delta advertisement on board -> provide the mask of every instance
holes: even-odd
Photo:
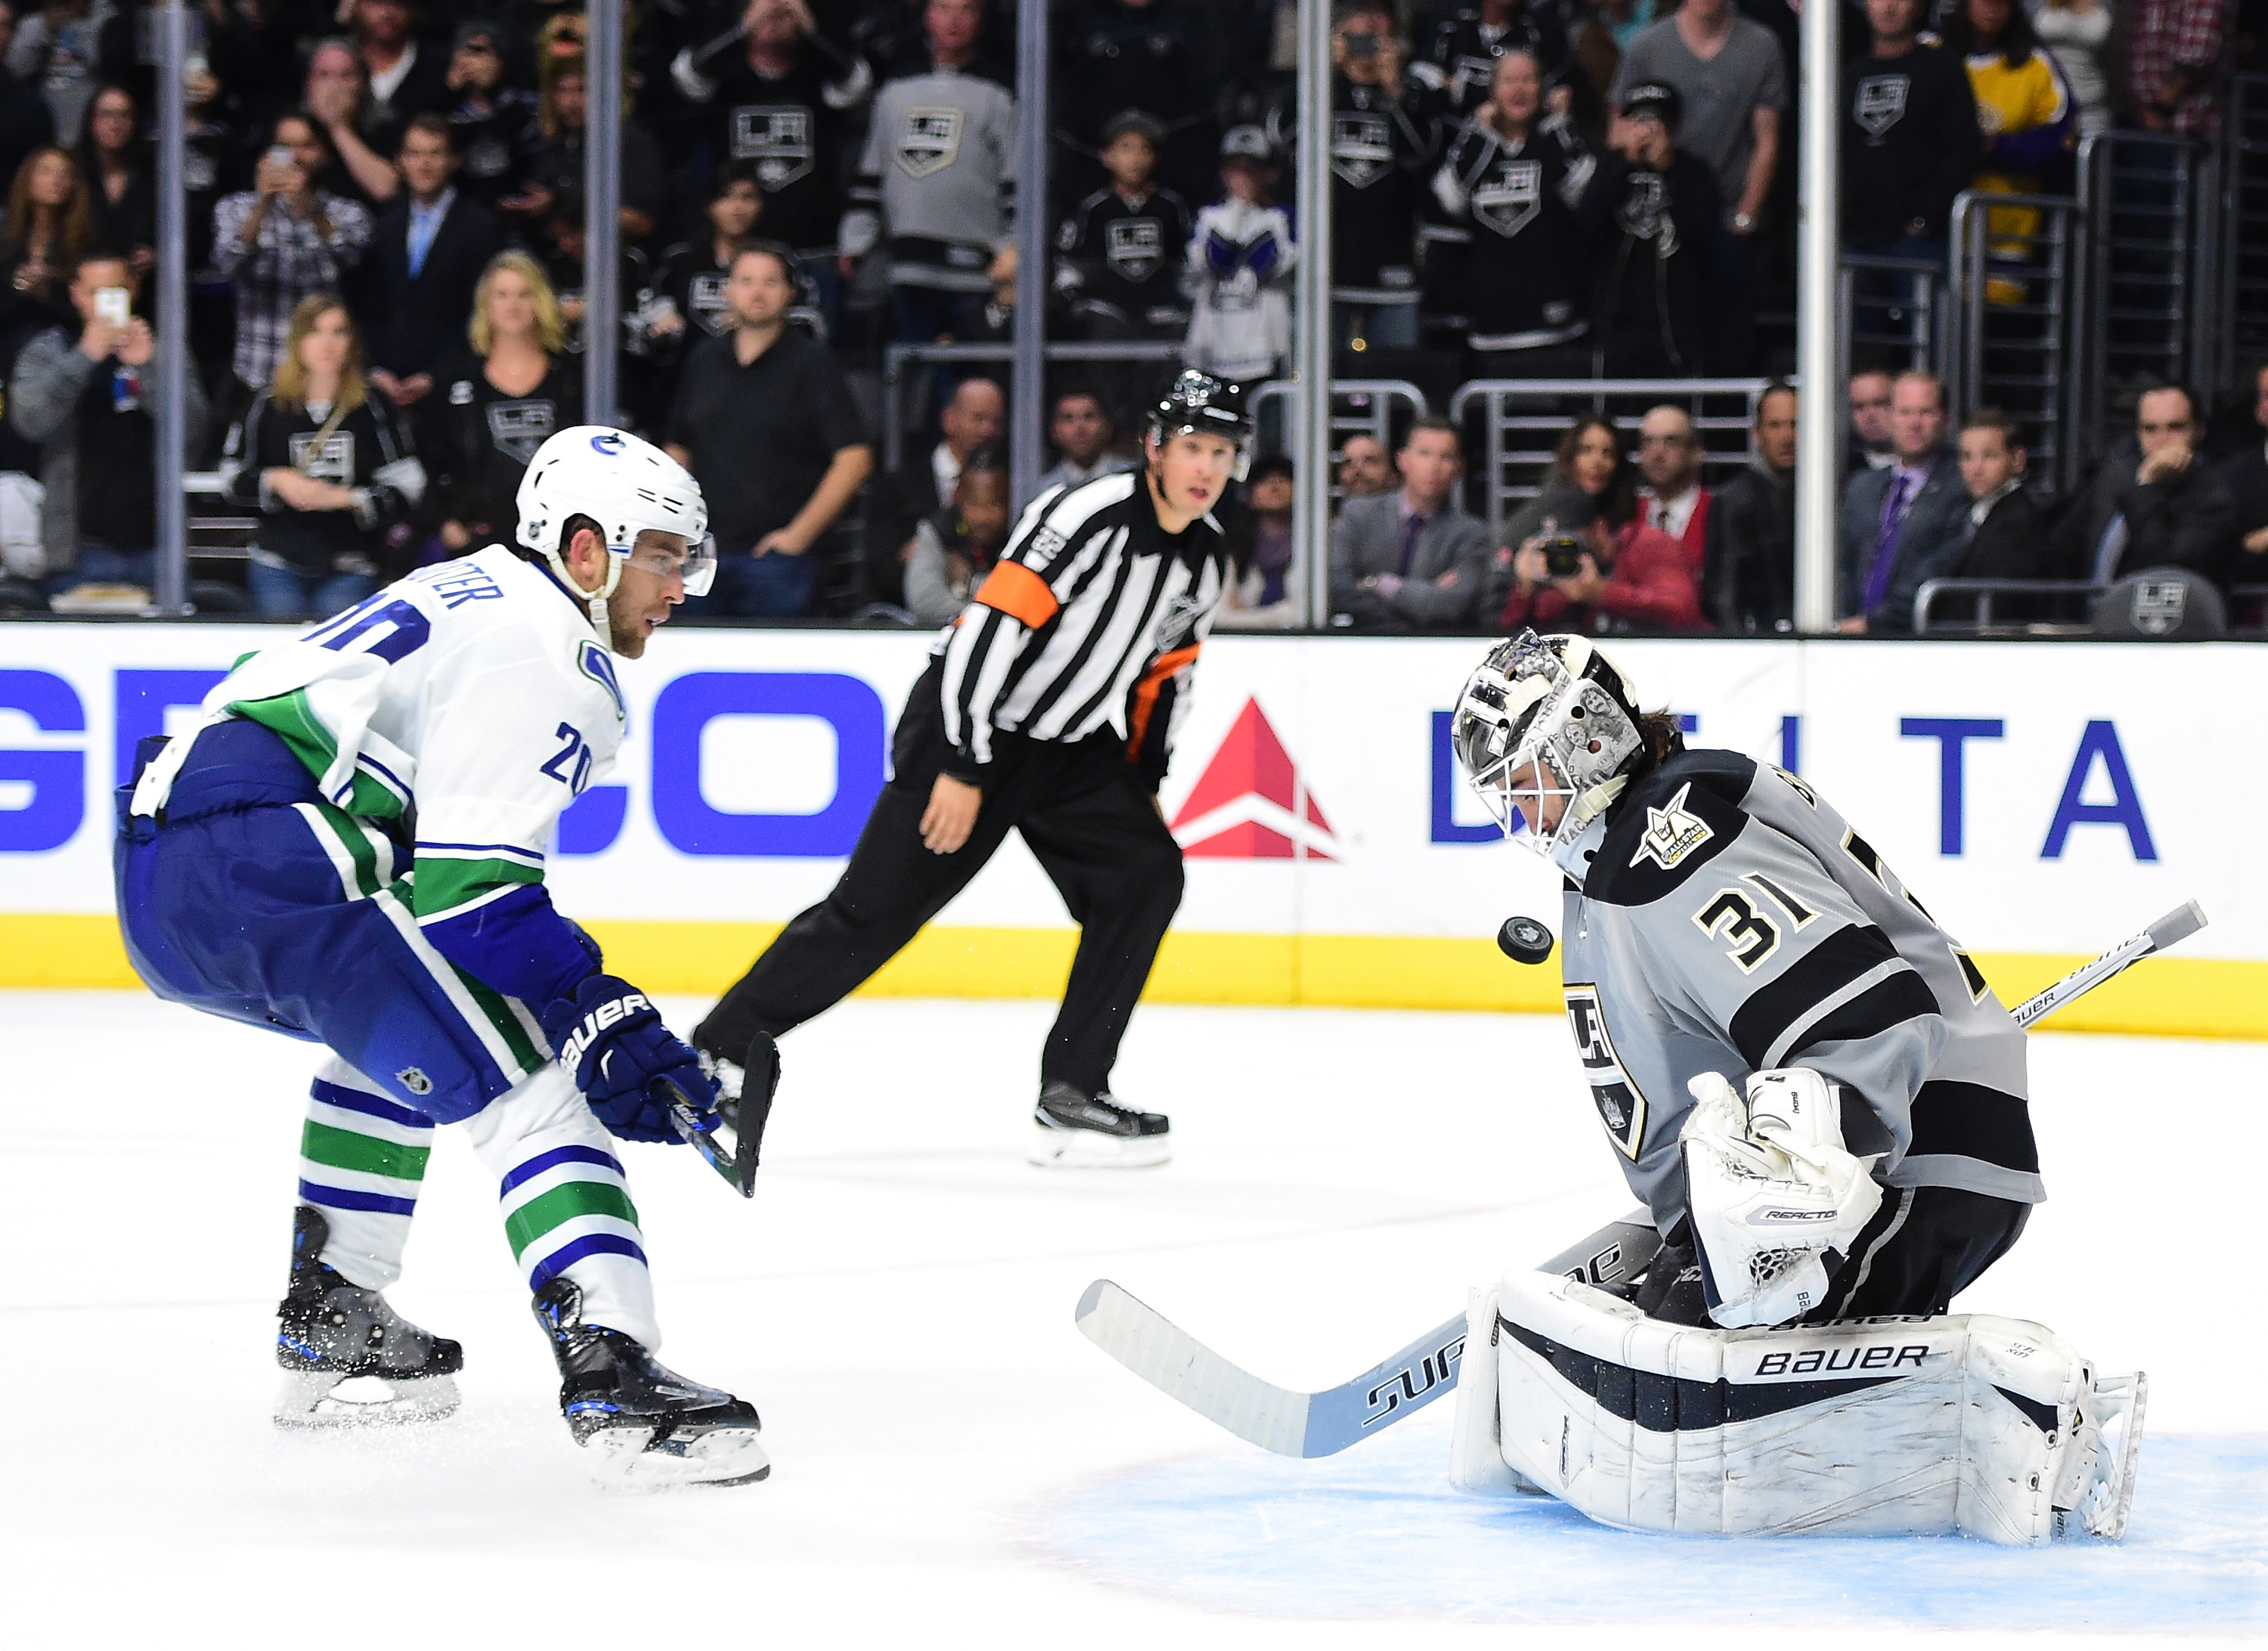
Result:
[[[2067,1025],[2268,1036],[2268,906],[2252,847],[2267,797],[2248,729],[2268,657],[2246,646],[1730,641],[1618,642],[1612,650],[1646,703],[1680,714],[1691,744],[1727,747],[1799,772],[1853,822],[2013,1000],[2191,897],[2211,923],[2182,950],[2093,995]],[[1557,967],[1515,968],[1491,944],[1499,923],[1516,910],[1559,923],[1557,873],[1503,840],[1458,780],[1446,736],[1458,687],[1485,645],[1477,639],[1217,637],[1206,645],[1160,807],[1187,856],[1187,895],[1150,991],[1180,1000],[1554,1009]],[[780,925],[831,886],[887,772],[888,733],[932,642],[920,634],[686,628],[661,633],[644,660],[620,662],[630,731],[611,773],[558,776],[579,793],[562,818],[547,875],[559,905],[600,934],[616,969],[660,991],[716,992]],[[0,630],[0,984],[131,984],[109,914],[112,795],[141,737],[180,726],[234,659],[280,635],[253,626],[31,623]],[[875,988],[980,996],[1052,992],[1067,968],[1073,932],[1046,875],[1014,840]]]

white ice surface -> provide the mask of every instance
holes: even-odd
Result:
[[[1270,1458],[1172,1404],[1086,1345],[1071,1316],[1087,1281],[1110,1276],[1235,1360],[1287,1386],[1336,1383],[1461,1308],[1467,1286],[1548,1253],[1630,1206],[1556,1019],[1146,1006],[1135,1019],[1116,1087],[1175,1118],[1176,1161],[1127,1176],[1047,1174],[1021,1162],[1045,1004],[854,1001],[792,1037],[757,1198],[743,1205],[681,1149],[626,1148],[676,1368],[759,1403],[777,1469],[764,1485],[636,1497],[590,1486],[555,1411],[556,1379],[470,1151],[443,1131],[396,1303],[467,1348],[463,1411],[438,1426],[357,1437],[280,1435],[267,1419],[308,1047],[122,993],[0,994],[0,1142],[9,1173],[0,1208],[0,1644],[30,1646],[968,1645],[1376,1645],[1381,1635],[1602,1647],[1782,1639],[1903,1646],[1917,1627],[1981,1646],[2029,1627],[2055,1644],[2268,1631],[2268,1442],[2262,1422],[2254,1141],[2268,1047],[2034,1036],[2034,1109],[2051,1197],[2015,1251],[1958,1305],[2044,1321],[2111,1370],[2146,1367],[2154,1384],[2133,1534],[2126,1548],[2013,1552],[1962,1542],[1712,1544],[1618,1537],[1548,1507],[1461,1499],[1446,1487],[1447,1404],[1327,1463]]]

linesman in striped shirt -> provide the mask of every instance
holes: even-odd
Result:
[[[827,898],[793,920],[696,1029],[693,1042],[733,1105],[744,1072],[771,1070],[771,1039],[829,1008],[894,956],[979,873],[1012,829],[1019,831],[1082,930],[1069,982],[1042,1059],[1034,1163],[1138,1168],[1170,1156],[1168,1118],[1121,1104],[1108,1088],[1120,1040],[1183,891],[1182,857],[1155,800],[1231,559],[1212,510],[1244,464],[1252,426],[1240,387],[1186,371],[1152,409],[1145,438],[1145,469],[1048,490],[1027,507],[998,564],[936,646],[893,736],[894,777],[882,791],[841,880]]]

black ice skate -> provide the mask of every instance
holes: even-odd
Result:
[[[552,1345],[563,1379],[561,1408],[576,1441],[588,1452],[595,1475],[604,1481],[638,1485],[696,1483],[727,1485],[762,1480],[770,1471],[756,1410],[732,1395],[688,1381],[661,1366],[638,1342],[620,1332],[583,1323],[581,1291],[563,1275],[545,1284],[532,1306]]]
[[[1163,1164],[1171,1157],[1170,1124],[1167,1116],[1137,1111],[1121,1105],[1106,1090],[1089,1098],[1064,1081],[1052,1080],[1043,1085],[1035,1112],[1036,1136],[1028,1161],[1038,1166],[1065,1168],[1141,1168]]]
[[[292,1259],[287,1294],[278,1308],[277,1362],[287,1373],[273,1413],[278,1426],[307,1426],[438,1419],[454,1411],[460,1401],[453,1376],[462,1367],[462,1349],[458,1342],[436,1337],[397,1316],[379,1291],[357,1286],[320,1259],[329,1229],[321,1212],[303,1204],[295,1210]]]

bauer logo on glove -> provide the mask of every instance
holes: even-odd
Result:
[[[546,1034],[557,1050],[560,1066],[571,1072],[593,1112],[613,1134],[623,1139],[666,1142],[683,1139],[673,1120],[673,1109],[681,1096],[704,1115],[713,1109],[716,1091],[692,1050],[668,1031],[647,996],[617,977],[596,972],[582,980],[573,994],[549,1004],[541,1016]]]
[[[602,1032],[619,1022],[626,1015],[651,1006],[644,994],[632,991],[621,998],[608,1001],[587,1015],[565,1040],[557,1057],[560,1065],[571,1072],[576,1071],[584,1055],[596,1042]]]

